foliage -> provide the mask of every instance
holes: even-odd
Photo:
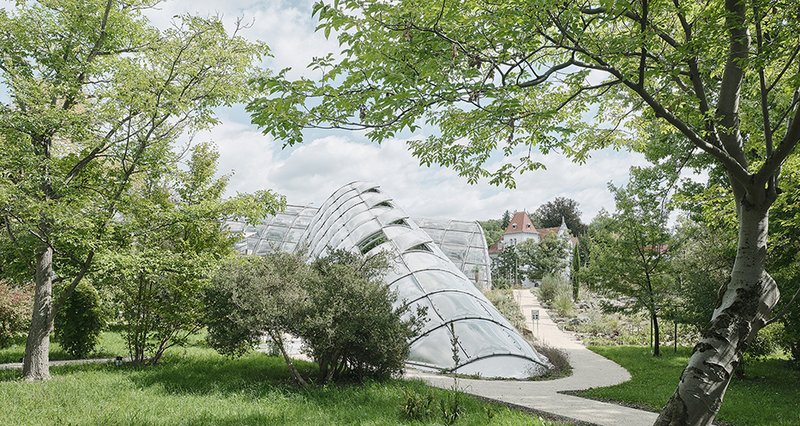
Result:
[[[291,333],[303,339],[309,354],[319,364],[319,382],[350,378],[358,380],[369,378],[386,379],[400,372],[408,355],[408,342],[418,331],[421,313],[409,312],[407,307],[394,307],[396,295],[381,281],[389,262],[383,254],[367,258],[345,251],[334,251],[307,266],[299,255],[278,253],[261,258],[257,257],[230,260],[220,269],[205,292],[206,321],[209,331],[209,343],[223,354],[239,356],[250,349],[265,333],[276,341],[291,371],[293,366],[280,341],[282,333]],[[294,379],[304,382],[296,373]]]
[[[4,280],[0,280],[0,348],[7,348],[24,335],[29,325],[33,294],[31,286],[15,286]]]
[[[544,344],[534,344],[534,347],[539,354],[547,358],[552,366],[544,375],[536,377],[536,380],[551,380],[557,378],[566,377],[571,375],[573,369],[570,363],[569,356],[565,350]]]
[[[743,243],[736,255],[743,270],[734,270],[720,306],[712,319],[713,333],[705,334],[691,362],[705,374],[687,374],[659,422],[686,423],[678,415],[687,415],[690,423],[710,423],[722,401],[730,376],[713,373],[716,368],[731,369],[750,334],[758,330],[778,299],[775,283],[764,274],[764,251],[767,241],[767,210],[780,194],[778,183],[782,165],[800,142],[800,69],[796,66],[799,20],[794,2],[712,0],[700,7],[679,2],[592,2],[588,1],[484,2],[369,2],[345,0],[315,3],[313,11],[319,18],[318,30],[329,36],[333,34],[343,48],[341,54],[316,58],[310,65],[316,78],[288,79],[285,71],[256,79],[260,96],[247,105],[254,122],[275,137],[293,144],[302,142],[304,128],[338,128],[364,131],[371,141],[380,142],[427,125],[437,129],[424,139],[411,141],[412,152],[423,164],[448,166],[472,183],[482,180],[513,187],[519,173],[544,167],[538,155],[556,151],[578,163],[586,160],[591,150],[628,145],[677,173],[685,166],[723,176],[733,191],[737,221],[746,235],[760,236],[755,244]],[[727,347],[719,362],[707,362],[715,353],[699,350],[706,346]],[[508,161],[496,161],[498,153]]]
[[[581,261],[580,244],[580,239],[577,244],[573,247],[572,257],[572,261],[570,267],[570,278],[572,282],[572,286],[573,288],[572,292],[573,300],[577,301],[579,297],[580,287],[581,282],[580,279],[580,271],[582,263]]]
[[[569,266],[568,262],[570,251],[569,243],[565,238],[553,233],[548,233],[541,238],[538,242],[531,239],[524,241],[516,246],[519,258],[520,269],[529,280],[537,281],[547,274],[556,274],[565,275]]]
[[[381,254],[366,258],[346,251],[336,250],[313,262],[311,266],[316,275],[305,282],[308,303],[303,308],[299,315],[303,319],[297,326],[296,332],[308,346],[309,353],[320,366],[320,380],[324,382],[352,376],[357,379],[372,378],[385,379],[401,372],[408,354],[408,343],[418,332],[421,325],[422,312],[410,312],[407,306],[394,307],[397,296],[383,283],[382,278],[388,267],[388,259]]]
[[[510,245],[503,248],[492,262],[492,277],[493,281],[505,281],[511,287],[520,284],[520,270],[519,272],[520,261],[519,254],[515,246]]]
[[[415,421],[423,421],[429,419],[433,415],[434,399],[433,394],[429,393],[420,394],[415,392],[408,392],[404,393],[405,401],[402,406],[402,412],[404,420]]]
[[[85,281],[75,287],[74,291],[65,299],[63,305],[56,315],[55,322],[55,337],[65,351],[77,358],[82,358],[93,352],[98,343],[102,331],[106,324],[106,313],[103,309],[101,298],[96,288]]]
[[[236,257],[223,264],[214,276],[210,286],[205,289],[204,301],[205,307],[205,323],[208,330],[208,340],[211,346],[223,355],[240,356],[255,346],[265,334],[278,335],[291,330],[293,325],[302,320],[296,314],[303,310],[300,305],[306,302],[303,281],[309,278],[310,272],[300,256],[286,253],[274,253],[263,257],[259,256]]]
[[[588,227],[581,221],[581,213],[575,200],[563,197],[556,197],[555,199],[546,203],[541,205],[531,216],[531,220],[537,228],[542,228],[559,227],[562,223],[562,219],[566,224],[567,228],[575,235],[581,235],[585,233]]]
[[[730,270],[735,256],[734,235],[735,230],[728,228],[711,228],[704,222],[696,222],[687,217],[680,220],[675,231],[675,240],[679,242],[670,252],[671,271],[675,278],[675,292],[678,296],[673,306],[666,306],[665,315],[681,323],[691,325],[697,332],[702,332],[708,325],[721,289],[730,277]]]
[[[574,315],[575,309],[573,300],[571,294],[562,290],[555,297],[552,303],[552,307],[559,316],[564,317],[568,317]]]
[[[627,188],[610,187],[615,196],[617,212],[610,216],[597,216],[590,226],[591,251],[589,266],[583,270],[583,276],[597,290],[616,297],[622,297],[625,304],[619,308],[629,312],[647,311],[650,316],[654,330],[654,355],[660,355],[660,333],[658,321],[665,306],[670,304],[673,287],[673,278],[669,269],[668,251],[672,249],[667,224],[669,211],[663,206],[659,196],[658,175],[655,169],[634,169]]]
[[[501,218],[500,223],[500,228],[504,231],[509,225],[512,217],[509,211],[505,210]]]
[[[232,259],[222,265],[213,278],[210,286],[205,289],[204,299],[205,311],[204,322],[208,329],[208,343],[220,353],[231,356],[240,356],[255,346],[264,335],[268,336],[284,359],[298,384],[306,384],[289,357],[283,342],[283,334],[295,330],[304,319],[300,314],[308,310],[304,282],[312,278],[310,269],[299,255],[278,252],[262,257],[251,256]]]
[[[764,360],[777,353],[781,350],[782,341],[781,340],[784,334],[784,328],[782,323],[773,323],[761,329],[754,339],[748,343],[745,359],[749,361],[755,359],[760,360]]]
[[[488,220],[479,222],[483,230],[485,237],[487,246],[491,246],[498,242],[504,234],[505,228],[501,226],[501,221],[493,219]]]
[[[571,286],[560,275],[548,274],[542,278],[540,285],[537,290],[539,300],[546,305],[551,305],[559,295],[567,294],[571,294]]]
[[[192,148],[187,170],[178,171],[176,157],[163,173],[153,173],[144,177],[135,188],[124,195],[125,205],[120,207],[121,220],[114,228],[114,250],[101,253],[102,274],[98,274],[107,286],[113,289],[121,315],[121,320],[134,362],[156,364],[169,348],[184,341],[202,326],[203,290],[221,262],[234,254],[233,244],[237,238],[222,227],[222,222],[229,217],[243,217],[253,222],[281,206],[283,200],[268,191],[222,199],[228,177],[214,178],[218,156],[210,144],[199,144]]]
[[[497,309],[517,330],[521,331],[526,328],[525,323],[525,318],[521,312],[519,304],[514,297],[513,291],[506,289],[493,288],[495,289],[486,290],[482,291],[487,298]]]
[[[253,63],[267,51],[263,45],[246,41],[235,31],[228,33],[219,17],[174,16],[168,28],[158,29],[146,18],[145,11],[156,6],[151,2],[57,0],[20,2],[13,8],[0,9],[0,79],[10,102],[0,105],[0,203],[6,236],[1,242],[12,246],[1,251],[15,255],[6,266],[19,280],[32,281],[38,277],[36,307],[31,325],[29,354],[45,353],[45,357],[28,356],[24,374],[31,379],[47,379],[47,347],[55,313],[61,301],[49,304],[53,277],[68,284],[61,294],[67,297],[82,279],[93,270],[98,254],[107,248],[109,236],[128,199],[122,201],[143,176],[161,171],[174,154],[175,142],[181,137],[216,124],[215,108],[244,100]],[[53,255],[53,262],[41,262],[42,270],[35,274],[33,266]]]
[[[774,237],[774,242],[770,247],[769,267],[779,285],[784,296],[783,301],[776,308],[776,320],[784,324],[784,335],[782,339],[783,345],[790,354],[796,366],[800,368],[800,160],[793,158],[784,166],[783,177],[781,186],[784,190],[783,197],[776,202],[770,213],[770,230]]]
[[[755,360],[748,364],[749,378],[734,378],[726,395],[726,402],[720,409],[718,420],[726,424],[741,425],[764,425],[775,426],[800,423],[800,413],[794,406],[800,395],[800,389],[795,385],[800,378],[800,372],[788,368],[786,360],[772,358],[761,360]],[[578,392],[580,396],[609,401],[616,401],[650,410],[656,410],[663,406],[675,388],[675,382],[680,377],[682,368],[686,363],[690,354],[690,348],[680,346],[677,355],[667,350],[660,359],[651,357],[648,346],[614,346],[610,347],[592,346],[591,350],[623,366],[632,376],[631,380],[618,385]]]

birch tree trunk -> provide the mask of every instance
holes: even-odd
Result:
[[[53,309],[52,290],[53,270],[52,265],[53,249],[44,243],[37,258],[35,277],[35,286],[34,305],[29,333],[27,338],[25,355],[23,363],[23,376],[26,381],[33,381],[46,380],[50,378],[49,369],[49,356],[50,336],[53,326]]]
[[[748,342],[765,325],[766,317],[778,301],[779,293],[775,282],[764,269],[767,247],[769,201],[755,207],[743,200],[740,207],[740,223],[737,254],[730,281],[720,299],[712,317],[711,323],[696,346],[675,392],[658,418],[655,425],[662,426],[703,426],[711,424],[722,403],[722,399]]]

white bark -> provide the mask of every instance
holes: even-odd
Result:
[[[767,246],[768,219],[766,206],[752,206],[742,202],[737,254],[730,281],[715,310],[710,325],[697,345],[682,376],[677,389],[657,420],[656,425],[704,426],[710,424],[721,406],[723,397],[748,341],[763,327],[767,316],[778,301],[779,295],[777,285],[764,269]]]

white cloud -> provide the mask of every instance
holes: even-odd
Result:
[[[148,11],[146,15],[154,24],[161,28],[169,26],[173,16],[185,13],[207,16],[220,15],[228,28],[232,30],[237,19],[241,18],[243,23],[253,25],[243,30],[241,34],[249,39],[263,41],[270,47],[274,58],[268,60],[265,64],[274,69],[292,68],[291,77],[310,74],[306,67],[314,57],[338,52],[338,44],[333,35],[327,40],[322,33],[315,32],[316,20],[311,14],[313,1],[307,0],[292,1],[282,0],[259,1],[249,0],[230,0],[223,2],[212,0],[199,0],[190,2],[173,1],[160,4],[157,9]]]
[[[619,185],[627,181],[629,167],[646,163],[640,155],[606,150],[598,152],[584,165],[576,165],[556,153],[539,158],[549,169],[525,174],[517,178],[517,189],[498,188],[484,183],[471,185],[449,169],[421,167],[402,141],[387,141],[380,145],[366,143],[355,133],[329,135],[314,133],[314,139],[290,150],[281,151],[280,144],[243,121],[247,116],[223,112],[223,124],[195,138],[215,140],[220,151],[220,173],[234,172],[229,190],[231,194],[269,188],[286,195],[289,202],[295,204],[321,203],[338,187],[354,180],[375,181],[411,215],[444,218],[477,219],[496,218],[505,210],[532,209],[558,196],[570,197],[579,202],[585,222],[589,220],[602,208],[613,210],[613,198],[607,189],[609,180]],[[293,67],[293,77],[309,73],[303,69],[313,57],[337,51],[337,43],[314,32],[315,19],[311,17],[311,0],[273,1],[231,0],[222,3],[212,0],[161,3],[160,10],[147,15],[159,26],[166,26],[173,15],[189,12],[204,15],[221,15],[230,28],[238,16],[254,25],[243,32],[246,37],[267,42],[275,57],[265,64],[275,69]]]
[[[229,190],[231,194],[269,188],[287,196],[288,203],[320,205],[338,187],[355,180],[376,182],[412,216],[469,219],[497,218],[505,210],[533,209],[558,196],[570,197],[579,202],[585,220],[589,220],[602,208],[613,209],[613,198],[606,187],[609,180],[619,184],[626,182],[630,165],[644,165],[644,159],[638,155],[607,150],[599,152],[584,165],[576,165],[555,153],[540,158],[549,169],[531,172],[518,177],[516,189],[499,188],[485,183],[471,185],[453,171],[437,167],[424,167],[410,154],[403,141],[388,141],[380,145],[357,142],[345,136],[326,136],[307,142],[288,152],[280,152],[280,144],[245,124],[228,122],[201,136],[216,142],[220,152],[220,173],[234,172]]]

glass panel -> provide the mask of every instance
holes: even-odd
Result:
[[[412,275],[401,278],[390,285],[390,289],[397,294],[399,303],[406,304],[407,302],[414,301],[425,295],[425,294],[416,282]]]
[[[445,236],[443,240],[444,244],[449,244],[465,246],[469,245],[471,234],[467,233],[459,232],[448,231]]]
[[[450,332],[444,327],[437,329],[430,334],[419,339],[411,345],[410,350],[409,360],[427,364],[431,364],[443,368],[453,368],[452,352],[449,344],[450,338]],[[462,361],[467,359],[466,354],[459,350]],[[445,345],[441,342],[447,342]]]
[[[451,319],[468,316],[492,319],[492,316],[477,299],[466,294],[457,292],[444,292],[434,294],[429,296],[438,313],[444,318]]]
[[[496,324],[490,322],[478,320],[465,320],[454,322],[454,331],[459,337],[462,347],[471,359],[494,354],[521,353],[521,349],[508,335],[504,328]]]
[[[416,252],[410,252],[402,255],[403,259],[412,271],[419,271],[429,269],[437,269],[452,270],[453,268],[452,263],[449,262],[432,254]]]
[[[436,291],[450,289],[469,291],[466,285],[474,289],[472,285],[452,274],[444,271],[420,271],[413,274],[426,293],[430,293]]]
[[[276,241],[283,241],[284,237],[288,231],[288,228],[281,226],[270,226],[264,236],[265,240]]]

